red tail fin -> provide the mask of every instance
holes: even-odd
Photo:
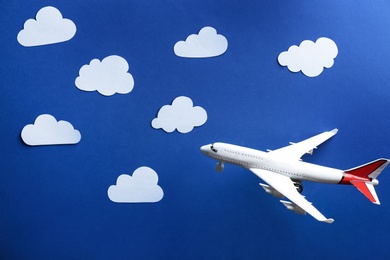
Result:
[[[378,180],[376,180],[377,177],[390,162],[388,159],[378,159],[371,162],[348,170],[344,171],[344,175],[342,181],[339,183],[346,184],[352,184],[361,192],[372,202],[376,204],[380,204],[379,200],[375,191],[374,186],[378,185]]]
[[[344,171],[345,173],[353,175],[362,178],[376,179],[376,178],[387,165],[390,161],[386,159],[378,159],[376,160],[371,162],[351,169]]]

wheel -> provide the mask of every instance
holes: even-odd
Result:
[[[224,163],[222,162],[218,162],[216,166],[216,171],[218,172],[222,172],[224,168]]]
[[[299,193],[302,193],[303,189],[303,185],[302,184],[298,182],[294,182],[294,185]]]

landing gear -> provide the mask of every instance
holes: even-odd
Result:
[[[302,183],[298,182],[294,182],[294,185],[299,193],[302,193],[303,189],[303,187]]]
[[[224,168],[224,163],[222,162],[218,162],[215,169],[216,169],[217,172],[222,172]]]

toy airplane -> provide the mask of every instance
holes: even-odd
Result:
[[[316,219],[327,223],[331,223],[335,220],[326,217],[321,213],[308,201],[300,194],[303,190],[302,181],[308,181],[335,184],[352,184],[372,202],[379,205],[379,200],[374,188],[380,182],[376,179],[381,172],[388,164],[390,160],[386,159],[378,159],[369,163],[347,170],[340,170],[308,163],[302,161],[301,158],[306,153],[310,154],[321,144],[336,134],[338,129],[322,133],[298,143],[290,143],[290,145],[273,151],[264,152],[244,147],[223,143],[216,143],[202,146],[200,150],[204,154],[218,161],[216,169],[219,173],[223,170],[225,162],[243,167],[251,171],[268,184],[260,184],[267,193],[279,198],[287,197],[292,202],[280,200],[288,209],[300,214],[308,213]]]

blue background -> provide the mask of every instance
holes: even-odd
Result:
[[[107,1],[13,1],[5,3],[0,10],[1,41],[0,60],[1,147],[0,202],[0,258],[5,259],[309,259],[317,258],[360,259],[371,257],[384,260],[388,255],[390,184],[389,168],[379,178],[380,184],[376,189],[382,205],[377,206],[371,203],[352,186],[328,185],[306,182],[304,194],[324,215],[336,219],[331,225],[318,222],[311,217],[293,214],[274,198],[266,194],[258,184],[261,180],[250,172],[236,166],[227,165],[221,175],[214,171],[215,162],[199,153],[199,146],[216,141],[221,141],[263,150],[275,149],[337,127],[340,132],[311,156],[304,156],[305,161],[342,169],[347,169],[381,157],[390,157],[389,111],[390,3],[386,1],[283,1],[279,0],[249,1],[131,1],[127,0]],[[105,97],[96,92],[83,92],[76,88],[74,82],[80,68],[95,58],[102,59],[110,55],[119,55],[126,59],[136,84],[130,94]],[[16,36],[27,19],[34,18],[38,10],[47,5],[55,6],[78,26],[75,37],[66,43],[26,48],[17,43]],[[339,52],[333,67],[314,78],[291,72],[277,63],[278,54],[305,40],[314,40],[325,36],[336,42]],[[159,184],[164,190],[164,198],[156,204],[115,204],[108,199],[107,190],[121,173],[131,174],[140,166],[152,167],[159,174]],[[160,108],[181,95],[187,96],[209,113],[207,123],[187,134],[171,133],[153,129],[149,124]],[[78,145],[29,147],[20,138],[21,129],[45,112],[70,123],[83,134]],[[221,56],[207,59],[188,59],[176,57],[172,50],[175,43],[198,31],[205,26],[211,26],[227,38],[229,45],[227,52]]]

